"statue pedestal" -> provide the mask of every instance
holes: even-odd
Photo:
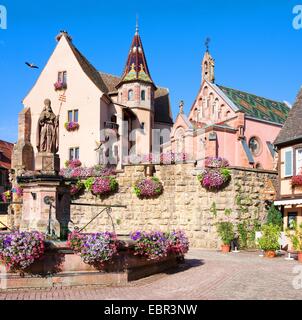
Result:
[[[42,175],[55,175],[59,173],[60,169],[60,159],[58,155],[56,154],[51,153],[47,153],[41,152],[43,153],[39,153],[36,155],[35,166],[36,171],[40,171]]]
[[[57,176],[42,176],[28,177],[19,177],[18,180],[19,184],[23,189],[23,200],[22,215],[20,225],[20,231],[39,231],[64,240],[67,238],[68,225],[70,221],[70,192],[69,188],[65,183],[63,177]]]

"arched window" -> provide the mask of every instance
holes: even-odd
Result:
[[[132,101],[133,99],[133,90],[132,89],[128,91],[128,101]]]
[[[145,101],[146,95],[146,94],[145,90],[142,90],[141,93],[141,100],[144,101]]]

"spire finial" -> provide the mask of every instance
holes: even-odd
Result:
[[[140,33],[139,32],[139,17],[137,13],[136,18],[136,34]]]
[[[206,51],[209,52],[209,44],[211,40],[208,36],[205,41]]]
[[[182,99],[179,104],[179,113],[182,114],[184,113],[184,102]]]

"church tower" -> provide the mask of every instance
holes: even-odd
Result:
[[[205,46],[206,44],[206,51],[202,61],[202,81],[205,80],[210,81],[208,82],[214,83],[215,81],[215,75],[214,71],[215,67],[215,62],[211,55],[209,51],[209,44],[210,40],[208,37],[206,40]]]
[[[137,120],[134,127],[137,129],[136,136],[136,149],[135,151],[137,155],[147,154],[151,151],[152,135],[152,128],[154,128],[154,93],[157,89],[151,77],[148,67],[141,39],[139,33],[138,24],[136,30],[130,49],[127,59],[125,68],[120,82],[117,86],[118,92],[118,100],[117,102],[130,108],[137,115]]]

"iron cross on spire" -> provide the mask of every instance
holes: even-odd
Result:
[[[208,36],[205,41],[206,51],[209,52],[209,45],[211,40]]]

